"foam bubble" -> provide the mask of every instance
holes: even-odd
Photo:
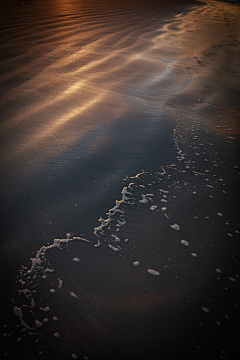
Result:
[[[58,284],[59,282],[58,289],[62,289],[63,282],[64,281],[58,278]]]
[[[120,238],[119,237],[115,235],[111,235],[111,238],[112,236],[115,240],[115,242],[120,242]]]
[[[174,223],[173,225],[170,225],[171,228],[175,230],[180,230],[180,226],[178,224]]]
[[[43,324],[43,323],[36,319],[35,320],[35,326],[38,328],[42,326]]]
[[[198,256],[197,253],[191,253],[192,256],[196,258]]]
[[[151,194],[145,194],[147,195],[141,194],[142,198],[143,199],[139,200],[139,202],[144,204],[147,203],[148,203],[149,198],[147,197],[150,197],[151,195],[151,197],[155,195]]]
[[[157,276],[159,276],[161,274],[157,271],[152,269],[147,269],[147,272],[152,275]]]
[[[40,306],[40,310],[44,311],[45,312],[49,312],[50,311],[50,307],[48,306],[43,307],[45,308],[41,307]]]
[[[153,205],[150,207],[150,210],[155,211],[158,207],[159,206]]]
[[[71,297],[78,299],[79,299],[77,295],[73,292],[71,292],[69,293]]]
[[[137,261],[136,261],[132,263],[134,264],[133,265],[136,267],[140,265],[141,264]]]
[[[181,242],[180,240],[181,244],[187,247],[189,246],[189,242],[185,240],[181,240]]]
[[[112,246],[114,245],[108,244],[108,247],[114,251],[117,252],[115,251],[119,251],[119,248]]]
[[[201,306],[201,310],[202,308],[203,312],[208,313],[211,311],[207,308],[203,306]]]
[[[77,263],[80,262],[80,259],[76,257],[72,259],[73,261]]]

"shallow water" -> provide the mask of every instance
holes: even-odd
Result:
[[[1,245],[2,284],[5,316],[3,327],[5,358],[16,359],[19,353],[26,359],[176,359],[180,355],[186,359],[232,359],[239,345],[239,221],[239,118],[239,8],[228,4],[213,2],[173,6],[122,6],[118,2],[116,7],[77,6],[70,2],[52,2],[45,8],[38,2],[18,5],[14,12],[5,10],[1,32],[1,153],[2,240]]]

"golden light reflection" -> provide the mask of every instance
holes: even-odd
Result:
[[[38,144],[43,142],[43,140],[49,138],[54,135],[57,129],[65,125],[69,121],[85,112],[102,100],[105,96],[104,90],[100,95],[89,101],[82,106],[75,107],[70,111],[50,124],[49,124],[42,130],[36,133],[29,137],[29,140],[24,142],[24,144],[21,144],[21,147],[17,146],[17,156],[21,155],[27,151],[32,148],[36,149]],[[10,161],[11,157],[16,156],[14,152],[5,157],[4,161]],[[81,130],[84,132],[84,129]]]

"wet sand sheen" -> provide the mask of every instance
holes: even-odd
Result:
[[[136,99],[144,92],[156,82],[159,75],[165,79],[168,73],[164,74],[167,67],[165,55],[162,62],[161,55],[162,49],[156,36],[164,23],[168,21],[169,14],[163,11],[160,16],[152,12],[150,17],[142,11],[131,11],[123,10],[116,13],[113,20],[103,12],[102,18],[97,10],[87,20],[66,15],[62,21],[53,25],[56,38],[38,24],[33,37],[32,32],[18,36],[18,42],[32,44],[28,51],[21,55],[15,56],[2,63],[5,69],[2,79],[4,86],[4,93],[1,100],[4,121],[1,125],[1,131],[5,136],[3,140],[3,157],[5,164],[19,162],[30,151],[33,157],[28,160],[34,163],[34,169],[38,169],[38,164],[45,160],[50,151],[56,157],[56,146],[58,154],[84,137],[89,130],[104,125],[107,118],[118,119],[131,109],[133,104],[126,103],[126,97]],[[65,22],[71,24],[76,22],[75,29],[69,30]],[[158,98],[154,97],[150,102],[160,100],[158,106],[161,106],[160,93]],[[8,142],[8,136],[10,132],[14,141]],[[15,44],[8,41],[9,47],[13,48]],[[11,90],[12,83],[15,87]]]
[[[238,317],[239,271],[238,257],[239,247],[239,106],[239,77],[238,30],[239,8],[224,3],[210,2],[204,5],[192,1],[193,8],[183,5],[169,11],[169,5],[131,8],[118,5],[115,10],[94,5],[84,9],[75,7],[70,3],[56,13],[52,2],[47,14],[37,3],[32,5],[32,17],[21,7],[18,19],[26,19],[18,27],[17,37],[14,27],[2,30],[5,41],[2,45],[6,58],[1,60],[1,121],[3,224],[6,236],[1,248],[5,263],[12,268],[13,300],[9,306],[4,332],[6,358],[14,358],[19,351],[28,359],[139,359],[152,358],[175,359],[180,354],[186,359],[230,359],[238,347],[236,326]],[[7,286],[12,276],[6,274]],[[15,48],[17,41],[24,46]],[[18,277],[14,267],[21,271]]]

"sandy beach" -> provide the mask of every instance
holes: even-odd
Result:
[[[240,8],[238,1],[164,1],[87,1],[55,0],[4,1],[0,5],[0,132],[1,154],[1,228],[0,263],[1,267],[3,356],[7,359],[45,360],[54,359],[117,360],[158,359],[213,360],[217,359],[232,360],[239,350],[240,241],[239,202],[240,148]]]

